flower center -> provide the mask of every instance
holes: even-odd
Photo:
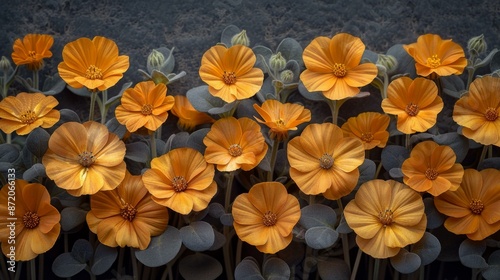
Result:
[[[441,65],[440,58],[435,54],[428,58],[427,59],[427,63],[430,68],[436,68],[440,66]]]
[[[237,81],[236,80],[235,72],[231,71],[232,72],[224,71],[223,76],[224,77],[222,77],[225,83],[229,85],[233,84]]]
[[[369,142],[368,143],[372,141],[373,140],[373,136],[372,133],[368,132],[366,133],[362,133],[361,136],[361,140],[365,142]]]
[[[124,208],[121,209],[120,214],[124,219],[129,221],[131,222],[135,217],[138,211],[131,205],[128,203],[126,203]]]
[[[380,212],[379,215],[379,219],[380,221],[383,225],[385,227],[389,225],[393,222],[393,212],[390,210],[388,209],[383,212]]]
[[[181,192],[187,189],[188,185],[186,179],[182,176],[175,176],[172,183],[173,187],[176,192]]]
[[[36,60],[36,52],[32,50],[28,52],[28,55],[31,59]]]
[[[469,207],[472,212],[473,213],[479,215],[483,211],[484,207],[484,205],[482,201],[478,199],[472,199],[472,200],[469,205]]]
[[[146,105],[143,105],[141,109],[141,113],[144,115],[150,115],[152,114],[153,106],[149,104],[144,104]]]
[[[494,108],[488,108],[486,111],[485,116],[486,120],[491,121],[495,121],[498,117],[498,113],[496,109]]]
[[[325,152],[319,160],[320,166],[323,169],[330,169],[333,165],[334,160],[332,156],[326,153]]]
[[[333,68],[333,74],[337,77],[343,77],[347,74],[347,70],[345,66],[345,64],[341,63],[334,63]]]
[[[97,79],[102,79],[103,75],[101,71],[101,69],[94,65],[90,65],[86,71],[85,76],[88,79],[94,80]]]
[[[419,110],[419,108],[417,104],[411,103],[407,105],[405,109],[406,113],[410,116],[416,116],[418,114]]]
[[[23,216],[23,223],[26,228],[31,229],[35,228],[39,225],[40,221],[38,214],[30,211],[27,211]]]
[[[240,156],[242,153],[242,149],[240,145],[238,144],[232,144],[228,149],[230,155],[234,157]]]
[[[263,224],[266,226],[272,226],[276,224],[277,220],[277,215],[274,213],[270,211],[268,211],[264,214],[263,219]]]
[[[31,110],[27,110],[27,111],[20,115],[20,119],[23,124],[31,124],[37,120],[37,115]]]
[[[283,119],[279,118],[279,119],[275,121],[275,122],[278,127],[278,128],[283,129],[287,128],[285,127],[285,123]]]
[[[438,177],[439,173],[433,168],[428,168],[425,172],[425,176],[430,180],[434,180]]]
[[[79,156],[79,158],[78,162],[84,167],[89,167],[95,160],[95,159],[92,153],[87,151],[83,151]]]

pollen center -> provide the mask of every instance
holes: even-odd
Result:
[[[40,221],[40,219],[37,213],[29,211],[23,215],[23,223],[26,228],[31,229],[35,228],[39,225]]]
[[[94,163],[95,159],[92,153],[87,151],[83,151],[79,156],[79,158],[78,162],[84,167],[88,167]]]
[[[491,107],[487,109],[484,115],[485,115],[486,120],[491,121],[495,121],[498,117],[498,113],[496,109]]]
[[[176,192],[181,192],[187,189],[188,185],[186,179],[182,176],[175,176],[172,183],[173,187]]]
[[[326,153],[325,152],[319,160],[320,167],[323,169],[329,169],[333,166],[334,160],[332,156]]]
[[[238,144],[232,144],[228,149],[230,155],[234,157],[240,156],[242,153],[242,149],[240,145]]]
[[[472,212],[473,213],[479,215],[483,211],[484,207],[484,205],[482,201],[478,199],[474,199],[470,202],[469,207]]]
[[[23,124],[31,124],[37,120],[37,115],[31,110],[27,110],[27,111],[23,113],[20,115],[20,119]]]
[[[275,121],[275,122],[278,127],[278,128],[283,129],[287,128],[285,127],[285,123],[283,119],[279,118],[279,119]]]
[[[416,116],[418,114],[419,110],[419,108],[417,104],[411,103],[407,105],[405,109],[406,113],[410,116]]]
[[[439,173],[433,168],[428,168],[425,172],[425,176],[430,180],[434,180],[438,177]]]
[[[138,211],[131,205],[128,203],[126,203],[124,208],[121,209],[120,214],[125,220],[132,221],[135,217]]]
[[[343,77],[347,74],[347,70],[345,64],[341,63],[334,63],[333,68],[333,74],[337,77]]]
[[[372,133],[368,132],[366,133],[362,133],[361,136],[361,140],[368,143],[372,141],[373,140],[373,136]]]
[[[224,77],[222,77],[225,83],[229,85],[234,84],[236,81],[236,77],[235,72],[224,71],[223,76]]]
[[[274,213],[270,211],[268,211],[264,214],[263,219],[263,224],[266,226],[272,226],[276,224],[277,220],[277,215]]]
[[[146,104],[144,105],[143,105],[141,109],[141,113],[144,115],[150,115],[152,114],[153,106],[150,104]]]
[[[32,50],[28,52],[28,56],[32,59],[35,60],[36,58],[36,52]]]
[[[427,59],[427,65],[431,68],[436,68],[440,66],[441,65],[440,58],[435,54],[428,58]]]
[[[85,75],[86,78],[89,79],[93,80],[98,79],[102,79],[103,75],[101,71],[101,69],[94,65],[90,65],[87,69]]]
[[[380,221],[383,225],[385,227],[389,225],[393,222],[393,213],[391,210],[387,209],[383,212],[380,212],[379,215],[379,219]]]

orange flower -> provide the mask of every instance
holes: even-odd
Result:
[[[500,171],[493,169],[486,169],[479,171],[472,169],[466,169],[464,173],[463,180],[459,188],[455,191],[447,191],[434,199],[434,203],[438,211],[447,216],[444,225],[446,229],[455,234],[466,234],[469,239],[474,240],[482,240],[500,230],[500,214],[498,210],[500,206]]]
[[[117,187],[122,181],[125,175],[126,163],[125,165],[124,158],[126,150],[125,145],[114,133],[110,133],[106,126],[92,121],[89,121],[83,124],[72,122],[65,123],[55,130],[49,140],[48,149],[42,160],[42,162],[46,169],[47,176],[54,181],[61,188],[65,189],[71,194],[75,196],[79,196],[83,194],[93,194],[101,190],[111,190]]]
[[[374,63],[366,63],[360,64],[362,56],[365,50],[365,46],[359,38],[346,33],[340,33],[330,39],[326,37],[316,37],[304,50],[303,57],[304,63],[307,69],[302,72],[300,78],[307,90],[311,92],[318,91],[322,91],[326,98],[333,100],[338,100],[354,96],[360,92],[360,87],[364,86],[372,82],[377,75],[378,71]]]
[[[180,214],[186,215],[193,211],[201,211],[205,209],[217,191],[217,185],[214,179],[215,170],[213,165],[206,162],[201,153],[194,149],[190,148],[177,148],[151,161],[151,169],[146,170],[143,176],[143,181],[145,186],[152,195],[153,200],[157,203],[167,207]]]
[[[260,127],[258,123],[248,118],[243,118],[237,119],[233,117],[227,117],[216,121],[212,126],[210,130],[203,140],[203,142],[206,146],[205,154],[205,158],[208,163],[216,164],[219,171],[233,171],[240,168],[246,171],[250,170],[257,166],[265,156],[268,148],[263,135],[260,131]]]
[[[203,124],[212,123],[216,121],[211,117],[205,113],[197,111],[192,105],[187,97],[182,95],[174,95],[175,101],[174,105],[171,111],[173,115],[178,116],[178,124],[180,128],[186,131],[193,131],[196,126]]]
[[[356,243],[363,252],[375,258],[386,258],[394,256],[398,253],[400,249],[408,245],[418,242],[423,236],[426,230],[427,220],[424,210],[424,204],[420,195],[416,192],[404,185],[396,181],[392,180],[385,181],[376,179],[367,182],[361,185],[354,198],[346,206],[344,212],[346,221],[356,234]]]
[[[439,35],[433,34],[426,34],[418,37],[417,42],[409,45],[403,45],[404,48],[415,61],[416,71],[418,75],[426,77],[433,73],[435,73],[440,76],[458,75],[462,73],[467,64],[464,51],[462,47],[450,39],[444,41]]]
[[[453,113],[453,120],[462,126],[462,134],[468,138],[485,145],[493,145],[500,146],[500,120],[499,116],[500,108],[500,99],[498,95],[500,91],[500,77],[484,76],[474,80],[471,84],[468,93],[464,95],[455,103]]]
[[[51,35],[37,34],[28,34],[22,39],[16,39],[13,46],[13,51],[12,56],[13,62],[17,65],[26,65],[28,69],[33,71],[37,71],[42,68],[43,64],[43,59],[52,57],[52,53],[50,50],[53,44],[54,40]]]
[[[259,123],[263,123],[270,128],[270,136],[272,140],[283,141],[288,137],[288,130],[297,130],[297,126],[303,123],[311,120],[311,113],[309,109],[305,109],[303,105],[288,103],[284,104],[276,100],[266,100],[260,108],[257,104],[252,105],[263,120],[256,117],[255,118]]]
[[[386,115],[375,112],[365,112],[358,115],[358,116],[349,118],[341,127],[344,133],[345,134],[350,137],[356,137],[362,141],[365,150],[370,150],[376,147],[384,148],[385,147],[389,137],[389,133],[387,130],[391,119]]]
[[[461,164],[456,162],[456,156],[453,150],[448,146],[442,146],[432,141],[424,141],[416,145],[412,150],[409,158],[404,161],[402,165],[402,172],[404,176],[404,183],[413,189],[419,192],[427,192],[434,196],[437,196],[446,191],[455,191],[460,185],[463,176],[464,170]]]
[[[441,97],[438,96],[438,91],[437,87],[433,81],[423,78],[417,78],[413,80],[407,77],[401,77],[390,83],[387,90],[388,95],[382,102],[382,108],[386,114],[397,115],[397,129],[406,134],[411,134],[417,132],[423,132],[432,127],[436,122],[438,113],[442,110],[444,104]]]
[[[129,57],[124,55],[119,56],[118,48],[115,42],[104,37],[96,36],[91,40],[88,38],[81,38],[67,44],[65,46],[62,53],[63,61],[58,66],[59,75],[69,85],[74,88],[80,88],[85,87],[92,91],[103,91],[113,86],[122,78],[123,74],[129,67]]]
[[[97,235],[100,242],[110,247],[123,247],[127,246],[143,250],[147,248],[151,240],[151,236],[155,236],[160,234],[166,229],[169,217],[168,210],[164,207],[155,203],[151,198],[141,179],[140,175],[133,176],[127,170],[124,180],[118,187],[113,190],[99,192],[91,196],[90,200],[91,208],[86,217],[90,230]]]
[[[60,232],[60,220],[61,216],[57,209],[51,205],[49,193],[43,185],[36,183],[32,183],[22,180],[17,180],[8,182],[0,191],[0,228],[0,240],[3,254],[6,256],[13,255],[16,261],[27,261],[33,259],[38,255],[46,252],[52,248],[57,240]],[[8,209],[15,204],[15,210]],[[15,247],[14,254],[12,252],[11,246]],[[11,200],[15,197],[15,201]]]
[[[256,56],[251,49],[243,45],[237,45],[227,48],[221,45],[217,45],[212,47],[203,54],[199,71],[200,78],[208,85],[209,92],[213,95],[219,97],[229,103],[238,100],[249,98],[256,94],[262,88],[264,73],[259,69],[254,67],[256,60]]]
[[[290,165],[290,175],[297,185],[305,194],[312,195],[323,194],[327,199],[335,200],[347,195],[353,190],[357,183],[359,176],[359,172],[358,168],[364,161],[365,155],[363,145],[359,139],[352,137],[344,137],[341,128],[331,123],[325,123],[321,124],[311,124],[306,127],[300,136],[296,137],[289,141],[287,150],[287,154]]]
[[[264,253],[273,254],[285,248],[291,243],[293,235],[292,230],[299,220],[301,215],[298,199],[288,193],[284,185],[278,182],[262,182],[253,186],[248,193],[238,195],[234,201],[232,208],[233,224],[236,233],[240,239],[256,247],[260,251]]]
[[[52,108],[58,105],[58,101],[52,96],[46,96],[40,93],[28,93],[22,92],[15,96],[8,96],[0,102],[0,124],[1,130],[8,134],[12,133],[14,131],[20,135],[25,135],[29,133],[37,127],[49,128],[59,121],[60,117],[60,112]]]
[[[166,120],[168,116],[168,112],[174,105],[174,97],[166,95],[167,89],[166,85],[161,83],[157,85],[152,81],[139,82],[134,88],[128,88],[123,94],[121,98],[121,105],[117,106],[115,112],[116,118],[118,122],[126,126],[128,131],[134,132],[143,127],[144,127],[151,131],[156,131]]]

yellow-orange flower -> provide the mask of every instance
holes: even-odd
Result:
[[[392,180],[387,181],[376,179],[367,182],[361,185],[354,198],[345,207],[344,213],[346,221],[356,234],[356,243],[363,252],[375,258],[386,258],[394,256],[398,253],[400,249],[408,245],[418,242],[424,235],[427,223],[427,219],[424,210],[424,204],[422,198],[418,193],[404,185],[396,181]]]
[[[403,45],[404,48],[415,61],[416,71],[418,75],[426,77],[433,73],[435,73],[440,76],[458,75],[462,73],[467,64],[464,51],[462,47],[450,39],[444,41],[439,35],[433,34],[426,34],[418,37],[417,42],[407,45]]]
[[[300,136],[295,137],[289,141],[287,149],[287,154],[290,165],[290,175],[297,185],[305,194],[312,195],[323,194],[327,199],[335,200],[347,195],[355,188],[359,177],[359,172],[358,168],[364,161],[365,156],[363,144],[360,140],[354,137],[344,137],[341,128],[331,123],[324,123],[322,124],[311,124],[306,127]]]
[[[12,56],[13,62],[17,65],[26,65],[29,70],[36,71],[40,69],[43,65],[43,59],[52,57],[52,53],[50,50],[53,44],[54,40],[51,35],[39,34],[26,34],[23,39],[16,39],[13,46],[13,51]]]
[[[33,259],[38,255],[46,252],[52,248],[57,240],[60,232],[60,220],[61,216],[57,209],[51,205],[49,193],[43,185],[36,183],[32,183],[22,180],[14,180],[3,186],[0,192],[0,227],[0,240],[3,254],[9,258],[12,257],[17,261],[25,261]],[[15,246],[15,250],[10,249]]]
[[[343,131],[347,136],[356,137],[362,141],[365,150],[369,150],[378,147],[382,148],[385,147],[389,137],[389,133],[387,130],[391,119],[386,115],[375,112],[365,112],[358,115],[358,116],[349,118],[341,127]]]
[[[192,105],[187,97],[182,95],[176,95],[174,105],[171,111],[173,115],[178,116],[178,126],[182,129],[186,131],[194,131],[195,127],[202,124],[206,124],[215,122],[215,120],[211,117],[205,113],[197,111]]]
[[[272,140],[283,141],[288,137],[288,130],[297,130],[297,126],[311,120],[311,114],[310,110],[299,104],[285,103],[284,104],[276,100],[267,100],[260,106],[254,104],[253,106],[262,119],[255,117],[258,122],[264,124],[270,128],[270,136]]]
[[[382,102],[381,106],[385,113],[397,116],[397,129],[406,134],[411,134],[417,132],[424,132],[433,126],[436,122],[438,113],[442,110],[444,104],[441,97],[438,96],[438,89],[433,81],[420,77],[413,80],[407,77],[401,77],[390,83],[387,90],[388,95]]]
[[[307,90],[311,92],[322,91],[326,98],[333,100],[338,100],[354,96],[360,92],[360,87],[364,86],[372,82],[377,75],[378,71],[374,63],[366,63],[360,64],[362,56],[365,50],[365,46],[360,38],[351,35],[346,33],[339,33],[332,38],[322,37],[316,37],[304,50],[303,57],[304,63],[307,69],[301,73],[300,78]]]
[[[69,85],[74,88],[80,88],[85,87],[92,91],[100,91],[105,90],[113,86],[123,77],[123,73],[129,68],[129,57],[125,55],[119,56],[118,48],[115,42],[105,37],[97,36],[91,40],[88,38],[81,38],[67,44],[65,46],[62,53],[63,61],[58,66],[59,75]]]
[[[116,118],[118,122],[126,126],[128,131],[134,132],[143,127],[144,127],[151,131],[156,131],[166,120],[168,116],[168,112],[174,105],[174,96],[166,96],[167,90],[166,85],[161,83],[156,85],[153,81],[146,81],[138,83],[134,88],[128,88],[123,94],[121,98],[121,105],[117,106],[115,112]]]
[[[82,124],[75,122],[68,122],[63,124],[55,130],[49,140],[48,149],[42,160],[42,162],[46,169],[47,176],[54,181],[61,188],[65,189],[71,194],[75,196],[79,196],[83,194],[93,194],[101,190],[111,190],[117,187],[122,181],[125,175],[126,167],[124,160],[126,150],[125,145],[114,133],[110,133],[106,126],[92,121]]]
[[[99,192],[91,196],[90,201],[91,210],[87,214],[86,219],[91,231],[97,235],[100,242],[110,247],[123,247],[127,246],[143,250],[147,248],[151,240],[151,236],[155,236],[160,234],[166,229],[169,217],[167,208],[164,207],[154,202],[143,183],[140,175],[131,175],[127,170],[124,180],[118,187],[113,190]]]
[[[264,253],[273,254],[285,248],[291,243],[293,235],[292,230],[299,220],[301,215],[299,203],[297,199],[292,195],[288,194],[286,188],[280,182],[262,182],[253,186],[248,193],[238,195],[234,201],[232,208],[233,223],[236,233],[241,240],[255,246],[260,251]]]
[[[53,108],[58,105],[58,101],[52,96],[46,96],[40,93],[28,93],[22,92],[15,96],[8,96],[0,102],[0,126],[1,130],[8,134],[15,132],[20,135],[25,135],[29,133],[37,127],[49,128],[59,121],[61,113]]]
[[[265,157],[268,147],[262,134],[258,123],[248,118],[243,118],[237,119],[233,117],[228,117],[217,120],[212,126],[203,141],[206,146],[205,154],[205,158],[208,163],[216,164],[219,171],[233,171],[241,168],[246,171],[250,170],[257,166],[262,160]]]
[[[402,170],[404,183],[413,189],[419,192],[427,192],[434,196],[437,196],[446,191],[455,191],[460,185],[464,173],[464,169],[460,163],[456,163],[456,156],[454,152],[449,146],[443,145],[439,145],[432,141],[424,141],[416,145],[412,150],[409,158],[404,161],[402,165]]]
[[[203,55],[199,72],[200,77],[204,82],[208,84],[208,89],[211,94],[220,98],[229,103],[238,100],[249,98],[256,94],[262,88],[264,73],[259,69],[254,67],[256,60],[256,56],[251,49],[243,45],[237,45],[227,48],[221,45],[217,45],[212,47],[207,51]]]
[[[462,134],[468,138],[484,145],[493,145],[500,146],[500,99],[499,95],[500,89],[500,77],[484,76],[474,80],[471,84],[468,93],[464,95],[455,103],[453,113],[453,120],[462,126]]]
[[[194,149],[190,148],[177,148],[151,161],[151,169],[148,169],[143,175],[143,181],[145,186],[152,195],[153,200],[157,203],[167,207],[180,214],[186,215],[193,211],[200,211],[205,209],[217,191],[217,185],[214,179],[215,170],[213,165],[206,162],[201,153]]]

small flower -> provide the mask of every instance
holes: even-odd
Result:
[[[250,45],[250,41],[247,35],[246,30],[240,30],[242,31],[234,35],[231,39],[231,44],[232,46],[237,45],[242,45],[247,47]]]
[[[401,77],[390,83],[387,90],[388,94],[381,104],[382,108],[385,113],[397,116],[397,129],[406,134],[411,134],[417,132],[424,132],[433,126],[436,122],[438,113],[441,111],[444,105],[442,98],[438,96],[438,89],[433,81],[420,77],[413,80],[407,77]]]
[[[253,186],[248,193],[238,195],[234,201],[232,208],[233,224],[236,233],[241,240],[255,246],[260,251],[264,253],[273,254],[285,248],[291,243],[293,235],[292,230],[299,220],[301,215],[298,199],[288,193],[284,185],[278,182],[262,182]]]
[[[26,135],[38,127],[49,128],[59,121],[61,113],[53,108],[58,105],[58,101],[52,96],[46,96],[41,93],[28,93],[22,92],[15,96],[8,96],[0,102],[0,124],[1,130],[8,134],[16,131],[17,134],[22,135]]]
[[[375,112],[365,112],[358,115],[358,116],[349,118],[341,127],[344,133],[345,134],[350,137],[356,137],[362,141],[365,150],[369,150],[378,147],[382,148],[385,147],[389,137],[389,133],[387,130],[391,119],[386,115]]]
[[[171,111],[172,114],[178,117],[178,124],[180,128],[186,131],[194,131],[195,127],[202,124],[206,124],[215,122],[215,120],[207,114],[202,112],[197,111],[192,105],[187,97],[182,95],[176,95],[174,104]]]
[[[15,223],[15,261],[26,261],[34,259],[37,255],[45,253],[53,247],[59,236],[61,226],[60,223],[61,216],[57,209],[50,204],[51,199],[49,193],[43,185],[36,183],[32,183],[22,180],[14,180],[3,186],[0,191],[0,226],[0,240],[3,254],[6,255],[11,253],[12,240],[11,225]],[[15,211],[9,211],[7,205],[12,205],[12,196],[7,193],[15,189]]]
[[[396,181],[390,180],[387,181],[376,179],[367,182],[361,185],[355,196],[346,206],[344,212],[346,221],[356,234],[356,243],[363,252],[375,258],[386,258],[394,256],[405,246],[418,242],[424,235],[427,223],[427,219],[424,210],[424,204],[420,195],[416,192],[404,185]]]
[[[479,171],[472,169],[466,169],[460,187],[455,191],[448,191],[434,198],[434,203],[438,211],[448,217],[445,221],[444,225],[446,229],[455,234],[465,234],[470,240],[482,240],[500,230],[500,215],[498,211],[500,204],[500,171],[493,169],[486,169]]]
[[[17,65],[26,65],[29,70],[33,71],[37,71],[42,68],[43,64],[43,59],[52,57],[52,53],[50,50],[53,44],[54,40],[51,35],[39,34],[28,34],[22,39],[16,39],[13,46],[12,61]]]

